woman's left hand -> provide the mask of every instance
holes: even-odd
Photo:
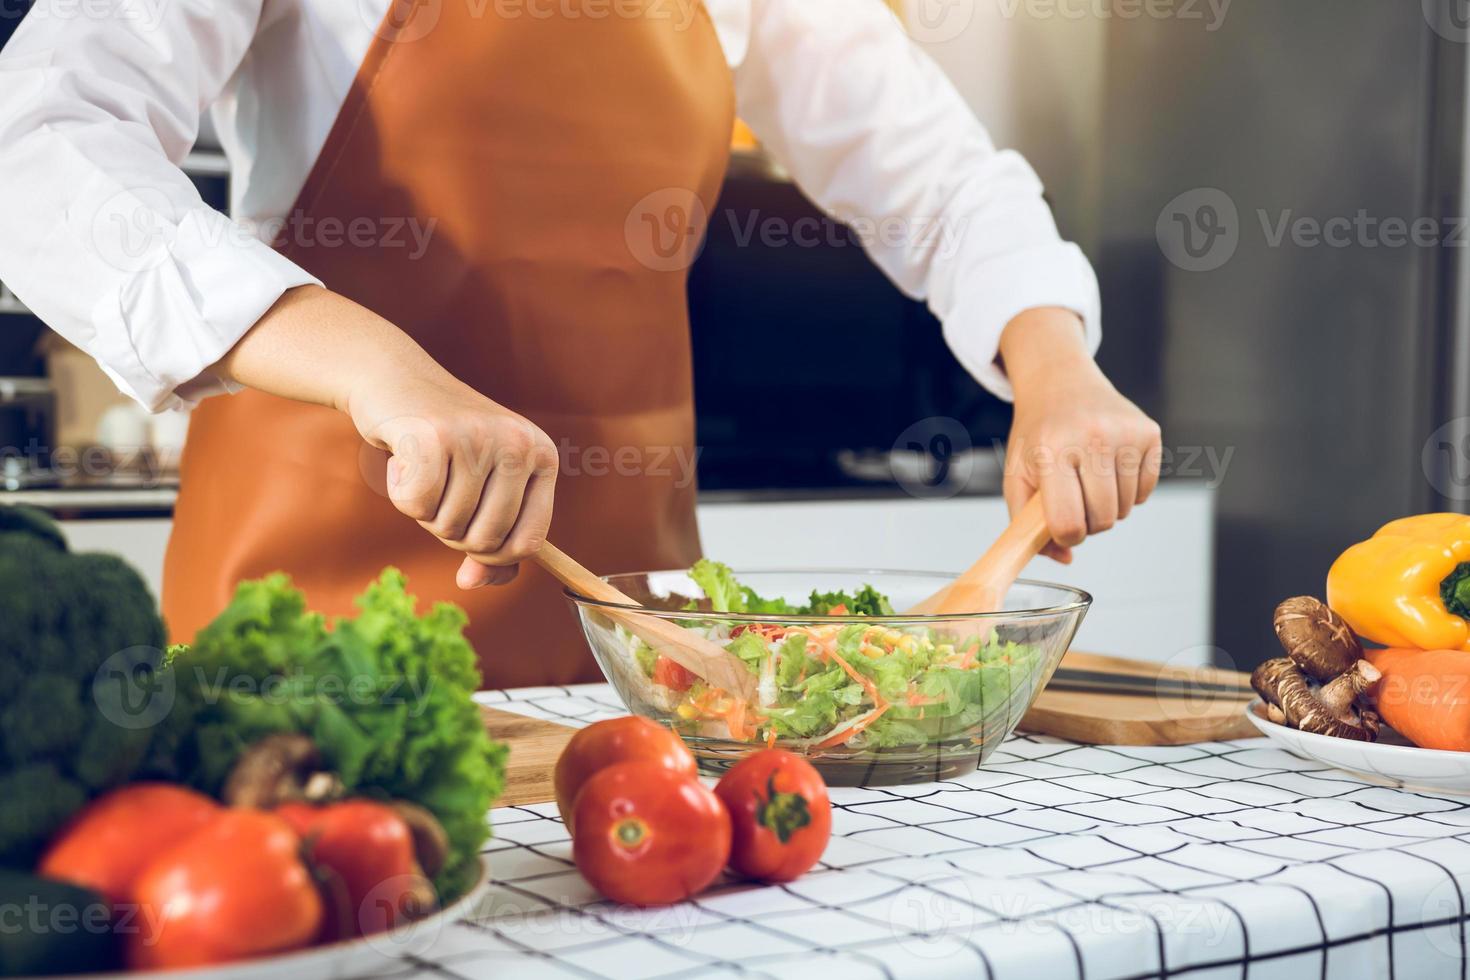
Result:
[[[1034,494],[1041,493],[1053,542],[1042,552],[1063,563],[1071,562],[1071,548],[1091,535],[1107,530],[1150,496],[1159,479],[1162,451],[1160,426],[1114,388],[1086,350],[1080,321],[1074,313],[1058,309],[1039,309],[1025,312],[1009,324],[1000,344],[1005,367],[1015,389],[1015,414],[1007,452],[1004,493],[1012,517]]]

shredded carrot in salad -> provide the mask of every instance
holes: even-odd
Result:
[[[828,737],[816,743],[813,748],[820,750],[834,748],[846,743],[854,737],[868,728],[888,711],[891,705],[885,703],[868,713],[849,723],[845,729],[841,729]]]

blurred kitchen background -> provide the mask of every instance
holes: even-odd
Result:
[[[1105,299],[1103,364],[1118,387],[1164,424],[1167,478],[1155,500],[1113,531],[1087,544],[1069,569],[1038,560],[1029,573],[1086,587],[1098,599],[1077,646],[1101,652],[1248,668],[1273,653],[1270,611],[1286,595],[1321,592],[1327,566],[1341,549],[1395,516],[1430,509],[1462,509],[1470,494],[1470,318],[1465,193],[1468,9],[1460,0],[894,0],[911,33],[950,74],[1000,144],[1022,150],[1043,177],[1064,234],[1080,243],[1099,269]],[[701,525],[706,551],[739,567],[858,566],[957,570],[968,565],[1006,523],[998,485],[1009,410],[964,375],[923,306],[900,295],[841,233],[811,247],[741,239],[752,221],[790,226],[818,214],[757,148],[740,144],[691,285],[701,455]],[[155,578],[160,573],[185,417],[141,415],[83,355],[58,340],[0,286],[0,493],[57,511],[77,546],[123,550]],[[185,165],[207,200],[224,205],[229,167],[206,133]],[[1435,234],[1397,245],[1388,220],[1430,222]],[[0,44],[24,9],[0,6]],[[797,376],[782,365],[822,364]]]

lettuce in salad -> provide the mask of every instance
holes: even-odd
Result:
[[[690,570],[689,575],[704,592],[714,612],[722,612],[810,616],[843,615],[885,616],[895,614],[889,599],[868,584],[855,593],[813,591],[805,605],[796,606],[783,599],[770,599],[761,597],[748,587],[740,585],[728,565],[702,558]]]
[[[709,685],[682,671],[658,669],[658,657],[642,643],[635,643],[637,665],[673,706],[675,724],[688,733],[744,741],[778,742],[803,748],[881,748],[962,740],[977,731],[1008,730],[1009,714],[1023,707],[1030,694],[1015,687],[1032,683],[1037,649],[988,634],[952,632],[919,625],[840,622],[793,625],[693,619],[684,622],[735,654],[757,678],[758,696],[750,702]],[[805,606],[762,597],[739,583],[726,565],[703,559],[689,573],[704,591],[714,612],[809,616],[877,616],[894,614],[891,601],[869,585],[854,593],[813,593]]]

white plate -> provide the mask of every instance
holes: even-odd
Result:
[[[146,972],[91,973],[44,980],[283,980],[352,980],[380,975],[403,968],[400,957],[423,954],[435,943],[445,928],[469,914],[487,891],[489,882],[487,861],[482,858],[479,875],[471,889],[449,906],[432,915],[401,928],[369,936],[322,945],[288,953],[202,968]]]
[[[1441,793],[1470,794],[1470,753],[1419,748],[1409,743],[1390,728],[1384,727],[1378,742],[1370,743],[1303,732],[1272,722],[1264,716],[1264,705],[1257,699],[1246,708],[1247,717],[1261,733],[1282,748],[1298,756],[1347,771],[1378,784],[1411,790]]]

